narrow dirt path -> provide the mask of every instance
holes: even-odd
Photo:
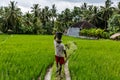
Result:
[[[73,42],[71,42],[69,47],[70,49],[69,48],[67,52],[69,53],[67,62],[65,63],[64,68],[66,80],[71,80],[71,78],[68,65],[69,61],[69,59],[74,53],[74,52],[77,48],[76,44]]]
[[[51,80],[52,69],[52,65],[51,67],[49,67],[45,76],[45,79],[43,80]]]
[[[71,80],[70,74],[68,66],[68,62],[70,61],[67,61],[64,66],[64,68],[66,80]]]

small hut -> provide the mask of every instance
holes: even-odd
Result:
[[[69,36],[79,37],[80,30],[85,29],[96,28],[94,25],[86,21],[80,21],[82,22],[77,22],[79,23],[74,24],[68,29],[67,34]]]

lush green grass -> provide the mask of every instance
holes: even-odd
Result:
[[[75,40],[77,44],[78,48],[73,56],[70,58],[69,67],[72,79],[73,80],[120,80],[120,42],[118,41],[102,40],[82,40],[78,39],[80,40]]]
[[[46,72],[47,67],[54,62],[54,53],[53,36],[32,35],[31,35],[0,35],[0,80],[29,80],[33,79],[33,78],[37,80],[37,78],[41,75],[42,80]],[[69,37],[64,36],[63,39],[63,43],[68,43],[66,42],[72,41],[76,42],[77,45],[77,49],[75,53],[70,57],[69,66],[70,71],[72,79],[73,80],[120,80],[120,48],[119,41],[103,40],[87,40]]]
[[[0,35],[0,44],[3,44],[10,36],[11,35]]]
[[[41,75],[42,80],[43,80],[44,74],[45,76],[46,69],[49,65],[53,63],[54,57],[54,53],[53,38],[52,36],[48,36],[30,35],[15,35],[9,36],[9,40],[8,38],[3,44],[2,41],[7,38],[4,37],[8,35],[0,35],[0,40],[2,44],[0,44],[0,80],[29,80],[33,79],[33,78],[37,80],[37,78]]]
[[[29,80],[34,79],[38,80],[37,79],[40,75],[42,80],[43,80],[44,76],[49,65],[51,65],[54,61],[54,49],[53,40],[53,36],[37,35],[0,35],[0,80]],[[68,42],[70,38],[63,37],[63,42]]]

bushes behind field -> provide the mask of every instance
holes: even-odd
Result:
[[[106,32],[102,29],[84,29],[80,31],[80,35],[85,36],[92,37],[103,38],[108,39],[110,35],[108,34],[110,33]]]

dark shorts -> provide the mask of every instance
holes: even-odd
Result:
[[[65,63],[64,58],[65,57],[60,57],[55,55],[56,63],[64,64]]]

